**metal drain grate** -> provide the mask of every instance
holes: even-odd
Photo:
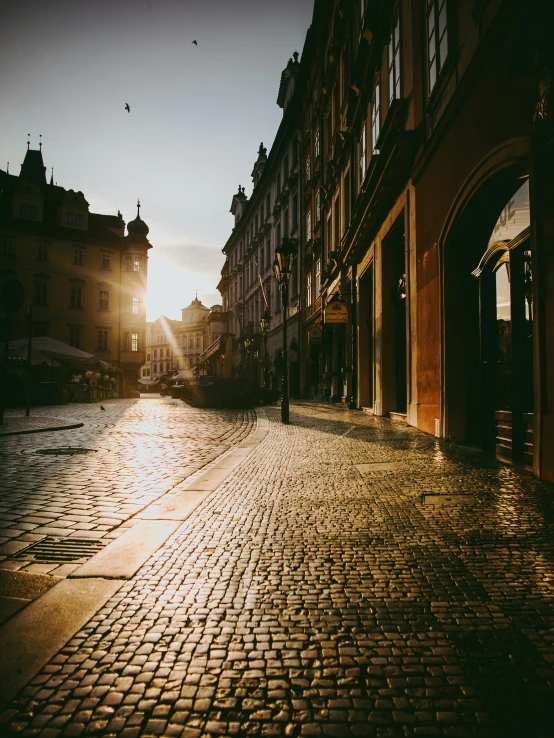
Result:
[[[36,454],[47,455],[66,455],[71,456],[75,455],[93,453],[97,451],[90,449],[74,447],[57,447],[59,448],[46,449],[42,449],[35,451]]]
[[[33,544],[20,552],[15,558],[44,563],[83,563],[104,547],[104,543],[97,540],[85,539],[50,537],[44,539]]]

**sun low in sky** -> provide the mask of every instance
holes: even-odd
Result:
[[[240,182],[251,194],[251,172],[261,140],[270,148],[282,115],[276,101],[281,71],[294,51],[301,51],[311,19],[314,0],[47,0],[1,0],[0,5],[0,86],[4,103],[0,108],[0,162],[18,174],[26,149],[27,133],[31,133],[31,147],[37,149],[41,133],[48,179],[53,166],[55,182],[68,189],[81,190],[95,212],[116,214],[119,208],[127,222],[135,217],[137,197],[142,201],[141,217],[149,224],[151,244],[146,317],[151,321],[163,314],[176,319],[197,293],[206,305],[221,303],[216,289],[224,259],[221,252],[234,224],[228,208]]]

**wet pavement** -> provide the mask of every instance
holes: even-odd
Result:
[[[554,497],[552,488],[515,469],[392,422],[331,405],[293,404],[290,427],[280,425],[278,408],[268,408],[270,433],[131,578],[126,582],[23,689],[0,717],[0,733],[28,736],[185,736],[240,735],[499,736],[545,737],[554,735]],[[179,471],[176,449],[165,436],[152,445],[168,462],[168,481]],[[134,478],[134,496],[149,495],[146,467],[125,468],[120,458],[122,473]],[[46,488],[56,483],[60,473],[55,467],[43,475]],[[210,438],[208,413],[205,418],[205,439]]]
[[[151,503],[248,436],[254,426],[254,411],[221,410],[201,411],[179,401],[154,397],[137,400],[105,400],[102,404],[75,404],[31,409],[31,419],[23,418],[24,411],[8,411],[6,420],[23,428],[30,420],[35,428],[82,423],[83,428],[0,438],[0,568],[61,576],[66,576],[77,567],[76,558],[62,554],[69,539],[79,542],[85,558],[133,525],[133,517]],[[31,543],[57,544],[58,560],[47,561],[47,556],[29,547]]]

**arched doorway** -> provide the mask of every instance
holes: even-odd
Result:
[[[521,140],[500,147],[474,172],[462,190],[447,222],[440,243],[441,264],[442,328],[441,360],[442,368],[442,429],[444,437],[494,452],[497,445],[497,423],[508,417],[495,414],[506,409],[508,388],[514,388],[511,374],[514,370],[512,338],[513,316],[519,324],[515,337],[529,347],[532,340],[520,338],[524,332],[525,298],[526,261],[530,271],[529,212],[528,196],[525,216],[519,207],[514,208],[514,197],[527,183],[529,141]],[[515,216],[518,224],[518,235],[527,228],[527,234],[519,245],[508,234],[505,238],[499,230],[504,219],[513,224]],[[524,389],[518,385],[512,398],[518,408],[529,407],[526,397],[532,396],[532,384],[528,380]],[[525,453],[523,419],[516,422],[516,460],[523,460]],[[525,375],[528,370],[517,366],[516,375]],[[502,449],[502,458],[508,458],[507,447]],[[501,437],[507,440],[508,431]]]
[[[530,230],[529,187],[526,180],[505,205],[492,232],[488,246],[472,274],[479,282],[480,320],[480,345],[483,394],[482,407],[482,447],[504,461],[523,463],[532,469],[533,457],[533,308]]]

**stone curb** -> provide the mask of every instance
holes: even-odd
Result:
[[[84,424],[83,422],[74,424],[62,426],[56,426],[45,428],[39,428],[16,431],[0,432],[0,437],[4,437],[17,435],[39,433],[47,432],[52,431],[60,431],[81,428]]]
[[[269,421],[263,408],[256,408],[256,429],[249,437],[218,459],[213,466],[192,482],[180,484],[136,516],[137,524],[108,545],[85,564],[14,615],[0,627],[0,642],[2,646],[2,668],[0,672],[0,708],[4,707],[43,667],[140,568],[166,541],[192,512],[249,456],[252,451],[269,433]],[[256,443],[245,443],[255,436]]]

